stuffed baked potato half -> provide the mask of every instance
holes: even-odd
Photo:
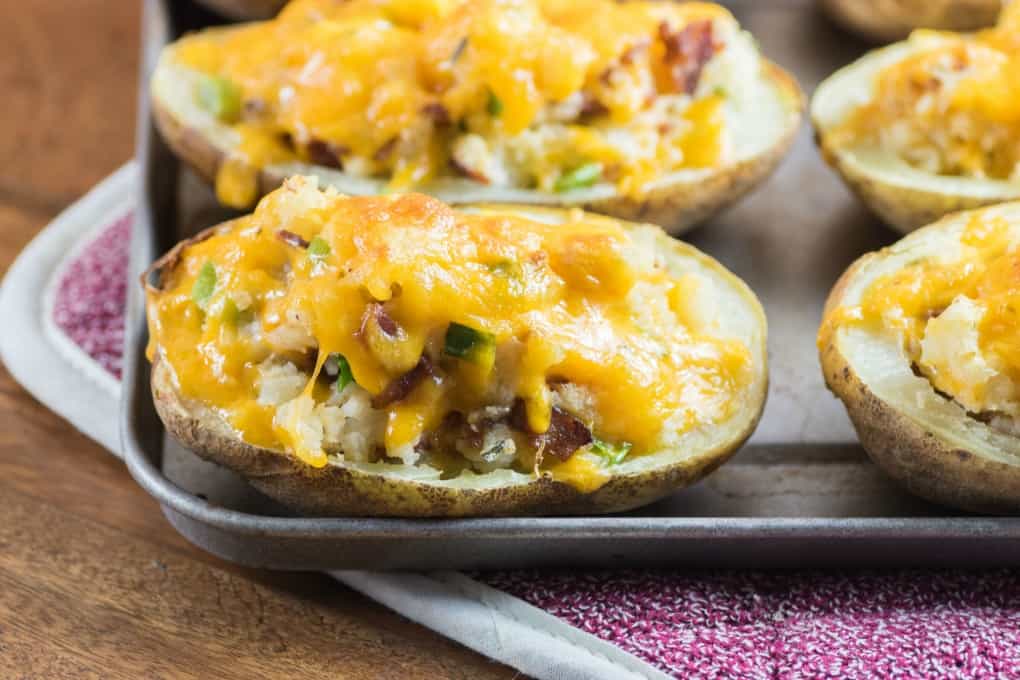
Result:
[[[811,114],[823,155],[869,208],[897,231],[906,233],[951,212],[1020,198],[1020,90],[1017,85],[1020,61],[1020,4],[1011,4],[1003,12],[997,27],[971,35],[917,31],[908,40],[874,51],[832,75],[821,84],[812,98]]]
[[[725,9],[708,3],[615,2],[608,0],[459,1],[443,3],[295,0],[273,21],[202,31],[165,48],[150,84],[158,129],[178,155],[214,184],[220,202],[244,209],[291,174],[313,175],[344,193],[358,196],[414,189],[453,203],[495,202],[584,207],[618,217],[655,222],[676,233],[717,212],[769,175],[793,141],[803,106],[801,91],[790,76],[760,56],[753,40]]]
[[[819,337],[821,361],[827,386],[844,402],[864,447],[878,465],[916,494],[936,502],[973,511],[992,513],[1020,513],[1020,277],[1020,203],[1007,204],[956,214],[913,233],[888,248],[863,256],[840,278],[828,301]]]
[[[199,0],[201,4],[227,18],[238,20],[246,20],[267,19],[273,17],[286,4],[288,0]]]
[[[822,6],[834,21],[865,38],[877,42],[885,42],[904,39],[915,29],[922,28],[959,31],[970,31],[994,25],[1002,6],[1002,0],[822,0]]]
[[[724,462],[752,434],[766,396],[766,321],[754,293],[716,261],[650,227],[571,210],[505,206],[469,207],[456,211],[435,199],[416,193],[382,197],[348,197],[315,188],[315,178],[294,177],[262,200],[253,215],[220,225],[178,246],[156,263],[146,279],[152,390],[157,409],[170,434],[200,455],[235,470],[265,493],[305,513],[337,515],[443,516],[602,513],[637,507],[694,482]]]

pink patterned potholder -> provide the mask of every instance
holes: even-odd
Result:
[[[643,571],[527,570],[478,574],[474,578],[525,601],[586,632],[611,643],[678,678],[1020,678],[1020,573],[1014,570],[786,571]],[[124,217],[102,232],[70,265],[59,285],[54,313],[58,327],[113,375],[120,377],[130,217]]]

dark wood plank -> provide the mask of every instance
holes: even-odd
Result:
[[[0,368],[0,678],[123,677],[510,678],[517,674],[394,614],[322,574],[266,572],[231,566],[191,546],[167,524],[155,503],[133,483],[122,464],[35,401]],[[83,1],[39,0],[29,3],[0,0],[0,86],[4,93],[4,133],[0,137],[0,271],[6,271],[20,249],[57,212],[130,157],[133,149],[139,1],[135,0]]]

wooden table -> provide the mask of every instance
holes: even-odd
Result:
[[[193,548],[166,523],[155,502],[136,486],[121,463],[31,398],[4,370],[0,370],[0,677],[77,677],[136,678],[160,677],[247,678],[512,678],[515,673],[404,619],[324,576],[312,573],[276,573],[237,568]],[[5,272],[17,253],[47,221],[132,155],[140,3],[132,0],[1,0],[0,77],[3,95],[0,111],[0,266]]]

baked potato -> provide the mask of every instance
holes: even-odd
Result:
[[[1002,7],[1002,0],[822,0],[821,4],[831,18],[839,24],[866,39],[877,42],[887,42],[904,39],[914,30],[920,28],[960,31],[971,31],[993,25]]]
[[[201,4],[227,18],[238,20],[248,20],[267,19],[273,17],[286,4],[288,0],[198,0]]]
[[[741,281],[695,248],[670,239],[661,229],[571,210],[513,206],[468,206],[456,211],[436,199],[415,193],[376,197],[348,197],[316,188],[316,179],[296,176],[261,201],[253,214],[213,228],[179,245],[155,263],[146,280],[152,394],[169,433],[201,456],[238,471],[263,492],[305,513],[329,515],[446,516],[607,513],[646,504],[700,478],[724,462],[754,430],[766,397],[766,323],[760,303]]]
[[[889,248],[863,256],[846,271],[829,296],[819,337],[821,362],[827,386],[844,402],[862,443],[874,461],[911,491],[937,503],[984,513],[1020,513],[1020,356],[1017,330],[1020,326],[1020,203],[1013,202],[950,216],[910,234]]]
[[[457,0],[444,3],[295,0],[274,21],[211,29],[185,37],[163,50],[151,82],[154,116],[161,132],[176,153],[212,183],[221,203],[244,209],[291,174],[313,175],[349,195],[415,190],[451,203],[496,202],[582,207],[623,218],[652,221],[676,234],[720,210],[766,177],[793,142],[804,100],[793,78],[760,56],[753,40],[724,8],[705,3],[614,2],[610,0],[525,0],[515,3]]]
[[[811,115],[823,155],[875,215],[904,234],[951,212],[1020,198],[1020,41],[1020,3],[1005,8],[996,28],[971,35],[917,31],[908,40],[874,51],[832,75],[819,86],[811,102]]]

